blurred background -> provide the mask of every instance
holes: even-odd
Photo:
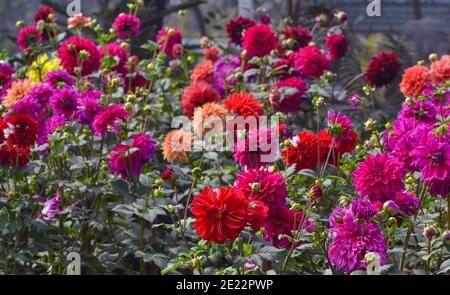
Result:
[[[346,33],[351,45],[346,57],[333,66],[340,82],[346,83],[362,71],[373,54],[381,50],[392,50],[398,54],[404,67],[408,67],[422,59],[427,59],[430,53],[446,54],[450,52],[450,0],[381,0],[375,1],[361,0],[194,0],[144,0],[146,6],[138,13],[143,23],[139,40],[135,40],[136,48],[155,36],[156,32],[165,24],[176,25],[183,31],[185,46],[192,47],[198,46],[198,37],[207,36],[226,43],[225,25],[228,20],[238,15],[243,15],[257,20],[262,14],[270,15],[274,28],[282,27],[282,21],[289,18],[294,25],[300,24],[311,29],[314,18],[322,13],[332,15],[334,8],[348,13],[348,25]],[[58,13],[57,18],[62,27],[67,25],[67,16],[66,9],[71,0],[0,0],[0,48],[5,48],[13,54],[18,51],[15,41],[17,30],[15,26],[17,20],[22,19],[27,24],[32,24],[34,12],[42,4],[54,7]],[[75,0],[80,2],[82,14],[96,17],[105,28],[109,28],[117,15],[121,12],[127,11],[126,0]],[[395,81],[392,86],[384,89],[383,96],[387,98],[385,112],[396,111],[391,104],[403,99],[397,87],[399,81]],[[380,2],[380,16],[368,16],[366,7],[373,2]],[[360,90],[364,81],[352,84],[352,90]],[[186,17],[181,17],[176,13],[181,9],[186,10]]]

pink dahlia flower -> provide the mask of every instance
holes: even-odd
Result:
[[[92,128],[95,134],[99,136],[103,136],[109,131],[113,132],[114,134],[118,134],[120,130],[121,123],[129,118],[130,114],[122,105],[118,104],[114,104],[109,106],[97,115],[94,119],[92,124]]]
[[[175,26],[172,27],[169,27],[163,28],[159,31],[157,35],[156,40],[159,46],[161,52],[163,52],[167,55],[172,57],[180,55],[176,52],[178,46],[175,45],[181,45],[182,41],[182,34],[180,30]]]
[[[327,69],[328,71],[330,67],[330,63],[326,57],[322,54],[317,46],[306,46],[308,47],[301,48],[298,52],[294,53],[293,60],[294,58],[294,67],[297,72],[304,77],[309,79],[314,78],[320,78]]]
[[[247,58],[258,57],[262,57],[269,54],[273,50],[277,48],[278,44],[278,40],[275,34],[272,30],[270,26],[259,24],[247,29],[244,33],[242,39],[242,44],[247,54]]]
[[[136,37],[140,34],[141,23],[140,19],[135,16],[123,13],[121,13],[115,20],[113,24],[113,27],[116,31],[119,38],[126,40]]]
[[[363,197],[368,197],[373,202],[378,201],[382,202],[394,199],[397,192],[401,191],[404,188],[403,179],[406,173],[401,162],[396,158],[384,153],[383,154],[369,155],[366,160],[358,164],[358,168],[354,171],[352,175],[354,179],[353,185],[355,186],[355,190]]]
[[[424,180],[428,181],[433,180],[442,180],[446,179],[449,174],[450,176],[450,145],[445,141],[440,140],[434,136],[430,136],[424,145],[419,146],[414,150],[411,153],[415,159],[414,163],[421,169],[423,181]]]

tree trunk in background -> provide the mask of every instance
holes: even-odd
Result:
[[[254,4],[254,0],[238,0],[238,14],[245,17],[252,18],[253,18]]]
[[[414,19],[421,19],[422,17],[421,5],[420,0],[412,0],[412,5],[414,13]]]

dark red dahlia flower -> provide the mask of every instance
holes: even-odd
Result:
[[[380,87],[385,86],[392,82],[395,78],[401,68],[401,64],[398,57],[395,53],[391,52],[380,52],[371,59],[367,68],[365,72],[365,78],[368,84],[373,87]]]
[[[29,163],[29,157],[30,151],[28,147],[24,147],[16,146],[8,144],[5,144],[0,147],[0,166],[7,166],[17,168],[25,166]]]
[[[333,60],[338,59],[342,57],[346,54],[348,47],[348,43],[346,38],[345,35],[339,34],[332,34],[334,35],[327,36],[326,39],[326,46],[328,50],[330,60]]]
[[[220,188],[215,190],[206,186],[201,193],[195,196],[192,205],[192,212],[196,218],[193,226],[202,239],[211,242],[222,243],[228,240],[235,240],[248,223],[248,219],[249,203],[242,193],[231,188]]]
[[[56,22],[56,18],[55,17],[50,18],[49,15],[51,14],[54,16],[55,10],[51,7],[43,5],[44,6],[40,6],[36,12],[34,18],[35,23],[37,23],[42,20],[43,21],[46,23],[52,23]]]
[[[306,29],[301,26],[296,27],[292,26],[288,28],[283,29],[280,33],[283,38],[286,42],[288,42],[288,48],[297,51],[301,48],[308,46],[308,45],[312,40],[312,35],[309,30]],[[293,44],[289,45],[289,43],[293,41]]]
[[[227,33],[229,41],[237,45],[241,45],[242,43],[242,35],[245,30],[256,25],[257,24],[253,21],[247,18],[242,16],[239,16],[229,21],[228,22],[226,26]]]

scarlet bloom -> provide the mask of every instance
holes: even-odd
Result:
[[[38,32],[37,31],[35,26],[29,26],[20,30],[18,35],[16,41],[19,47],[22,51],[27,51],[30,47],[38,42],[42,42],[44,38],[43,39],[43,35]]]
[[[231,188],[220,188],[215,190],[206,186],[202,192],[194,197],[192,208],[192,212],[196,218],[193,226],[197,233],[206,241],[218,243],[222,243],[228,240],[235,240],[246,226],[248,221],[249,203],[242,193]]]
[[[185,89],[182,98],[182,103],[183,111],[185,116],[192,117],[194,113],[195,108],[199,107],[206,103],[213,102],[218,102],[221,98],[219,93],[214,88],[211,84],[201,81],[189,86]]]
[[[122,39],[130,39],[139,35],[140,31],[141,23],[140,19],[135,16],[123,13],[121,13],[115,20],[113,24],[113,28],[116,30],[117,34],[118,37]]]
[[[75,68],[80,67],[82,76],[88,75],[95,71],[99,69],[100,65],[100,61],[101,55],[95,43],[90,39],[73,36],[64,42],[61,46],[58,51],[58,56],[61,60],[61,64],[64,68],[68,72],[73,75],[76,75]],[[83,60],[81,60],[80,52],[85,54],[88,56]]]
[[[283,39],[288,41],[291,40],[295,42],[294,43],[291,47],[290,45],[289,48],[295,51],[297,51],[301,48],[308,46],[308,45],[312,40],[312,35],[310,31],[300,26],[296,27],[292,26],[291,27],[283,29],[280,33],[282,35]]]
[[[380,87],[385,86],[392,82],[395,78],[401,66],[398,56],[392,52],[381,52],[376,55],[372,57],[367,68],[365,72],[365,78],[369,85],[375,87]]]
[[[236,17],[236,18],[229,21],[228,22],[226,26],[227,34],[229,41],[237,45],[241,45],[242,43],[242,35],[245,30],[256,25],[256,23],[248,18],[241,16]]]
[[[318,136],[307,131],[302,131],[296,136],[292,139],[292,145],[286,149],[282,150],[282,155],[283,161],[287,167],[296,164],[296,170],[299,171],[303,169],[310,169],[314,167],[317,163],[318,159]]]
[[[334,35],[327,36],[326,39],[326,46],[328,50],[329,56],[330,59],[333,60],[338,59],[342,57],[346,54],[348,46],[348,43],[346,38],[345,35],[339,34],[332,34]]]
[[[9,145],[15,145],[23,147],[27,147],[33,145],[36,141],[38,130],[38,125],[36,121],[33,117],[28,114],[18,113],[7,117],[3,119],[4,123],[0,125],[0,132],[1,133],[0,139],[4,138]]]
[[[321,77],[324,72],[330,68],[330,63],[328,59],[322,54],[317,46],[308,46],[301,49],[293,55],[294,69],[304,77],[309,79],[313,78],[317,78]]]
[[[440,60],[433,62],[431,66],[431,75],[434,83],[442,83],[446,81],[450,80],[450,55],[443,55]]]
[[[214,79],[214,74],[213,70],[214,66],[212,61],[208,60],[206,60],[195,67],[192,73],[191,78],[192,82],[194,83],[202,81],[212,84]]]
[[[429,72],[428,68],[422,65],[415,65],[405,70],[402,79],[400,86],[400,90],[405,96],[412,97],[416,97],[420,95],[427,85],[429,81]]]
[[[236,93],[229,95],[223,103],[230,113],[246,118],[251,116],[256,117],[262,116],[264,113],[264,109],[261,103],[253,97],[253,95],[249,93]]]
[[[213,63],[217,61],[219,57],[220,51],[217,47],[211,47],[204,50],[203,55],[206,60],[209,60],[213,62]]]
[[[267,206],[265,206],[263,202],[254,200],[249,202],[248,218],[248,223],[250,224],[254,231],[258,231],[264,224],[265,219],[267,218],[269,214],[269,210]]]
[[[272,30],[270,26],[260,24],[252,27],[246,30],[243,35],[242,40],[242,44],[249,58],[256,57],[260,57],[264,56],[268,54],[273,50],[277,48],[278,44],[278,40],[275,34]]]
[[[46,23],[52,23],[56,22],[56,18],[54,16],[51,20],[49,16],[51,14],[53,14],[53,16],[55,12],[53,8],[48,6],[47,6],[43,5],[45,6],[40,6],[36,12],[34,18],[35,23],[37,23],[42,20],[43,21]]]

